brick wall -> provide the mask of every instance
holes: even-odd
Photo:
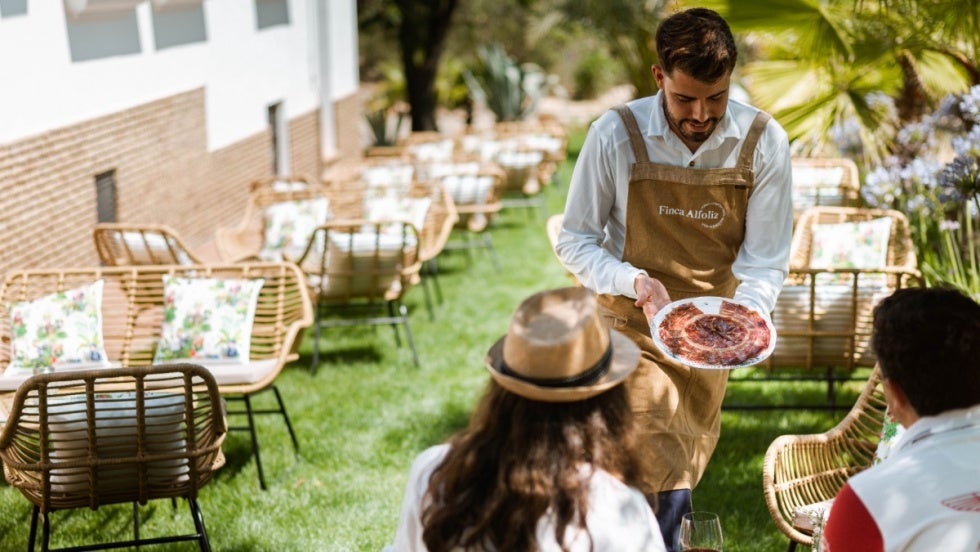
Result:
[[[272,175],[271,136],[265,131],[217,151],[207,152],[203,89],[198,89],[12,143],[0,146],[0,273],[19,268],[39,268],[93,265],[98,262],[90,234],[97,221],[95,175],[115,169],[118,221],[166,224],[174,228],[192,249],[208,249],[216,227],[237,225],[243,214],[249,182]],[[316,110],[290,120],[292,163],[296,172],[312,175],[320,174],[319,116]],[[353,149],[343,139],[344,151]]]

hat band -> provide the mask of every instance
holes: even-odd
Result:
[[[541,387],[558,388],[587,386],[593,384],[608,373],[612,357],[612,344],[610,343],[602,357],[591,368],[577,375],[560,378],[533,378],[516,373],[502,358],[499,371],[504,374]]]

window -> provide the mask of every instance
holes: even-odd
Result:
[[[117,190],[115,169],[98,174],[95,178],[97,209],[97,222],[117,222]]]
[[[288,128],[282,102],[278,102],[268,106],[268,122],[272,139],[271,141],[273,165],[273,172],[277,175],[287,175],[291,172],[290,159],[289,136]]]

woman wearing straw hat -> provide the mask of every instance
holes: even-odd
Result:
[[[445,443],[422,452],[412,466],[394,546],[395,551],[472,549],[477,550],[566,550],[665,551],[658,524],[643,494],[628,485],[643,469],[634,449],[632,418],[622,382],[635,369],[640,355],[638,347],[621,333],[607,329],[598,313],[595,293],[580,287],[545,291],[525,299],[513,315],[507,334],[490,347],[485,364],[492,378],[467,427]]]

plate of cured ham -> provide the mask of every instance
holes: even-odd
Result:
[[[726,298],[716,297],[701,297],[676,301],[659,310],[651,324],[651,335],[656,346],[668,356],[690,367],[706,369],[735,369],[754,365],[766,359],[774,350],[776,342],[775,330],[769,318],[753,308]]]

